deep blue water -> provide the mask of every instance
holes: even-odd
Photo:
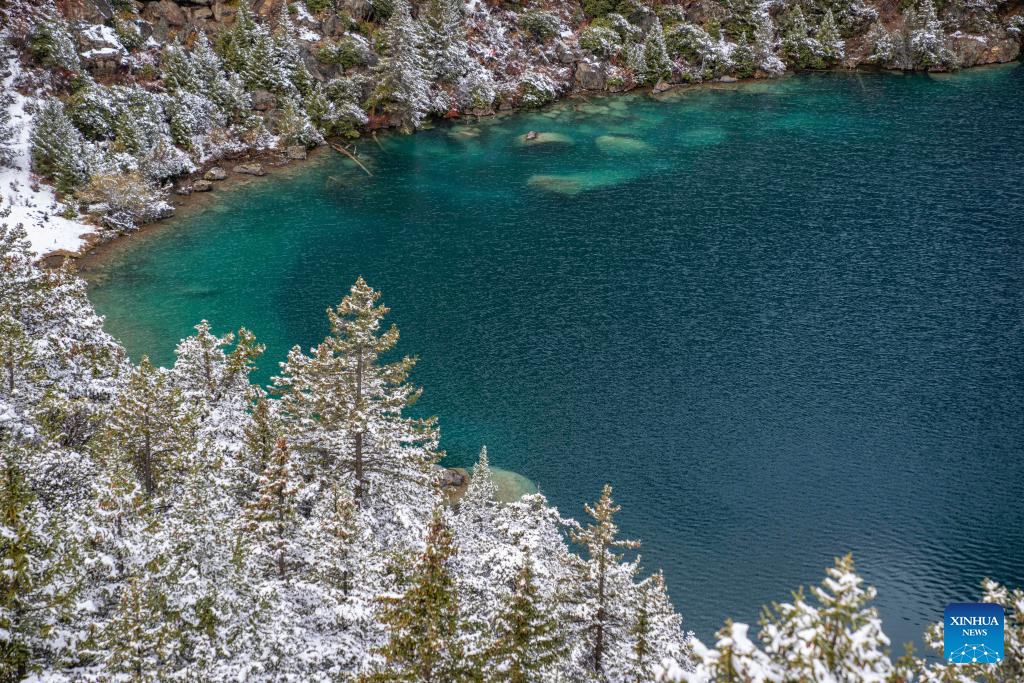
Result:
[[[174,343],[204,316],[220,331],[246,324],[270,347],[260,377],[267,378],[292,344],[312,345],[326,333],[325,307],[336,303],[359,273],[382,292],[402,333],[401,350],[421,357],[414,378],[427,389],[419,408],[440,415],[449,464],[468,465],[485,443],[495,464],[530,476],[566,514],[579,515],[607,480],[614,485],[625,535],[643,538],[645,566],[664,568],[673,596],[689,627],[708,639],[726,616],[754,621],[760,606],[821,577],[834,556],[852,550],[863,573],[877,587],[886,630],[896,644],[915,639],[949,602],[974,599],[983,576],[1024,585],[1024,126],[1024,68],[1002,67],[940,77],[832,74],[676,94],[659,101],[643,95],[571,103],[542,112],[450,127],[358,144],[372,179],[332,152],[294,171],[251,183],[160,229],[126,241],[91,275],[93,300],[132,354],[170,363]],[[552,141],[524,145],[521,135],[531,129]]]

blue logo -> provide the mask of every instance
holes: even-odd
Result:
[[[946,609],[944,615],[944,654],[947,662],[955,664],[987,663],[997,664],[1002,662],[1004,655],[1004,612],[1002,606],[994,603],[951,603]]]

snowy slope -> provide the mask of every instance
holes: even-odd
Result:
[[[20,223],[25,227],[34,251],[41,256],[57,250],[75,251],[85,243],[80,236],[91,231],[90,226],[55,215],[61,210],[52,188],[33,179],[30,170],[29,138],[31,131],[31,114],[24,110],[28,100],[14,89],[13,85],[20,72],[18,60],[10,56],[5,56],[10,74],[3,82],[4,90],[11,93],[14,99],[11,108],[11,123],[15,130],[14,149],[16,154],[14,168],[0,167],[0,210],[11,209],[11,215],[4,220],[14,224]]]

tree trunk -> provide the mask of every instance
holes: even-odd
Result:
[[[354,495],[356,504],[360,506],[362,497],[364,490],[365,478],[363,458],[363,431],[357,431],[355,435],[355,455],[354,472],[356,480]],[[362,403],[362,394],[363,356],[362,349],[360,346],[357,350],[358,354],[356,372],[356,387],[355,406],[356,410],[360,410]]]
[[[598,586],[598,605],[595,642],[594,653],[594,668],[597,673],[603,673],[602,663],[604,647],[604,623],[606,618],[605,605],[605,554],[603,549],[598,565],[599,569]]]

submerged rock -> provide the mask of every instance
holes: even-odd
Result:
[[[213,189],[213,185],[211,181],[205,180],[198,180],[193,183],[192,187],[192,191],[197,192],[208,192]]]
[[[646,151],[650,149],[650,145],[644,141],[636,138],[618,135],[602,135],[595,140],[598,147],[604,152],[619,153],[638,153]]]
[[[286,152],[286,157],[290,160],[305,160],[307,157],[307,150],[305,146],[299,145],[292,145],[287,147]]]
[[[520,138],[520,143],[528,146],[557,143],[560,144],[574,144],[573,139],[564,134],[553,132],[541,132],[531,131]]]
[[[266,172],[262,165],[258,163],[248,163],[246,164],[242,164],[236,165],[233,169],[234,173],[258,176],[266,175]]]

